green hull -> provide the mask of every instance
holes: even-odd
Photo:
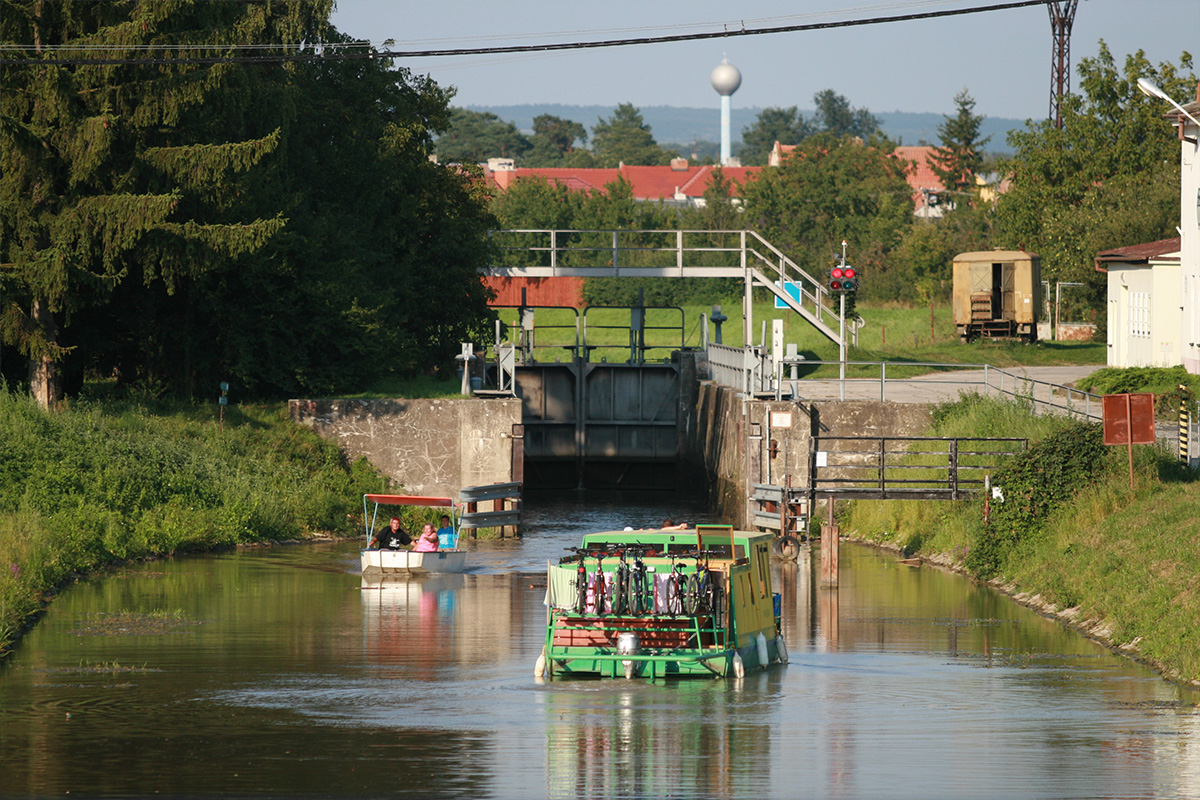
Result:
[[[778,596],[771,591],[769,574],[770,534],[740,533],[726,526],[703,526],[699,531],[615,532],[588,535],[576,555],[549,566],[547,600],[550,610],[544,647],[535,672],[542,677],[592,676],[609,678],[740,677],[746,670],[762,668],[773,662],[786,662],[786,651],[781,640]],[[664,575],[690,575],[703,569],[716,586],[718,601],[673,604],[656,597],[649,612],[630,614],[627,609],[640,607],[631,600],[618,606],[608,594],[603,609],[593,608],[592,585],[622,586],[612,572],[630,551],[642,555],[648,574],[658,576],[660,591]],[[586,595],[581,592],[580,574],[588,580]],[[700,598],[699,590],[688,599]]]

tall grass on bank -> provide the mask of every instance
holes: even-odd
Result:
[[[1029,439],[1030,451],[995,472],[993,480],[1005,496],[1002,502],[990,498],[990,516],[985,524],[983,497],[961,502],[854,502],[843,515],[844,528],[862,538],[898,546],[908,553],[949,557],[963,570],[982,579],[995,579],[1016,591],[1038,596],[1060,610],[1077,607],[1080,618],[1100,621],[1114,645],[1135,644],[1139,653],[1159,664],[1172,677],[1200,681],[1200,579],[1200,484],[1166,451],[1147,445],[1134,448],[1134,489],[1130,488],[1126,448],[1098,446],[1099,427],[1032,412],[1028,405],[974,395],[936,408],[932,436],[1015,436]]]
[[[362,493],[383,489],[383,481],[364,460],[346,466],[337,447],[292,424],[279,407],[231,409],[219,433],[214,407],[188,406],[155,410],[128,404],[77,404],[73,410],[52,414],[44,412],[29,399],[0,388],[0,655],[40,606],[47,592],[74,576],[122,560],[250,542],[290,539],[315,531],[352,532]]]

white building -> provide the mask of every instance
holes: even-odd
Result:
[[[1182,362],[1189,373],[1200,374],[1200,126],[1194,120],[1200,118],[1200,84],[1198,84],[1196,100],[1182,107],[1191,118],[1177,111],[1168,115],[1177,125],[1181,142],[1181,210],[1179,230],[1181,237],[1181,262],[1183,307],[1183,341]]]
[[[1180,254],[1180,237],[1105,251],[1096,256],[1096,270],[1107,273],[1107,311],[1108,333],[1107,365],[1111,367],[1167,367],[1182,364],[1183,299],[1179,290],[1181,277]]]
[[[1113,366],[1173,366],[1181,364],[1192,374],[1200,374],[1200,123],[1200,87],[1198,83],[1196,100],[1164,115],[1176,125],[1181,145],[1181,204],[1177,238],[1106,251],[1096,256],[1097,270],[1108,272],[1108,365]],[[1149,84],[1142,89],[1153,97],[1169,99],[1159,88]]]

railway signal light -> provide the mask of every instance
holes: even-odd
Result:
[[[858,283],[856,270],[852,267],[847,265],[845,266],[836,266],[832,268],[829,281],[829,289],[833,292],[851,292],[856,290]]]
[[[843,274],[842,281],[842,290],[848,292],[852,292],[856,290],[858,285],[858,280],[856,270],[852,267],[846,266],[841,269]]]

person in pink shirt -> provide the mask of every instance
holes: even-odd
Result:
[[[422,532],[418,538],[415,547],[413,548],[414,552],[434,552],[438,550],[439,539],[436,531],[432,523],[426,523],[423,528]]]

